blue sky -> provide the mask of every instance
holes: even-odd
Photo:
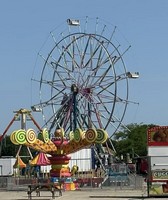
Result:
[[[12,1],[6,0],[2,0],[0,8],[0,67],[1,71],[0,76],[0,91],[1,95],[0,114],[0,131],[2,133],[14,115],[13,111],[23,108],[29,109],[32,104],[32,95],[38,96],[38,94],[32,94],[31,85],[31,79],[37,55],[42,45],[48,36],[51,30],[63,23],[69,18],[79,18],[87,16],[92,17],[98,17],[107,21],[117,26],[121,33],[132,47],[129,51],[129,58],[124,61],[129,71],[137,71],[141,74],[139,79],[130,81],[129,88],[130,100],[140,103],[128,106],[127,113],[123,123],[140,123],[149,124],[168,125],[168,94],[167,90],[168,84],[168,0],[103,0],[87,0],[83,1],[79,0],[63,0],[59,1],[51,0],[46,1],[42,0],[33,1],[19,0]]]

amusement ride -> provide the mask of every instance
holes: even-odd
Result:
[[[48,159],[51,166],[50,177],[71,177],[71,171],[68,165],[71,158],[69,155],[85,148],[91,148],[94,156],[98,159],[103,170],[106,170],[100,155],[104,153],[108,154],[108,159],[112,158],[111,150],[115,153],[115,149],[112,143],[112,138],[121,125],[124,126],[123,119],[126,112],[127,106],[130,102],[128,98],[128,78],[138,78],[139,74],[128,72],[125,65],[123,57],[129,49],[131,45],[124,47],[121,46],[117,37],[116,38],[117,27],[104,24],[106,23],[98,18],[94,19],[87,17],[79,20],[69,19],[62,25],[51,31],[48,39],[39,53],[35,70],[32,79],[32,88],[35,90],[33,94],[39,93],[40,100],[31,107],[31,111],[24,109],[18,111],[1,137],[2,140],[7,131],[17,117],[21,114],[22,120],[22,124],[21,129],[12,132],[10,136],[12,143],[16,145],[24,145],[37,151],[49,155]],[[33,119],[31,112],[40,111],[44,122],[42,127]],[[27,114],[37,128],[37,133],[33,128],[26,129],[25,122]]]

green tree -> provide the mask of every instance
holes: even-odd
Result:
[[[0,156],[3,157],[1,156],[8,157],[16,157],[16,156],[19,150],[20,146],[21,145],[16,145],[11,142],[10,137],[11,136],[6,135],[2,141],[0,145],[1,145],[0,152]],[[24,145],[23,145],[20,150],[19,154],[22,158],[22,160],[27,164],[30,159],[30,155],[28,150],[26,146]],[[32,150],[31,148],[31,152],[34,156],[35,153],[35,150]]]
[[[120,157],[122,156],[120,155],[126,156],[127,153],[129,153],[131,157],[142,156],[146,156],[147,154],[147,129],[154,126],[155,125],[139,124],[130,124],[126,126],[128,127],[121,127],[121,131],[117,132],[114,137],[114,140],[116,140],[115,147],[117,152],[117,156]]]
[[[11,137],[6,135],[3,140],[2,140],[0,145],[1,145],[0,151],[1,149],[0,156],[11,156],[15,157],[18,150],[18,145],[14,145],[11,141],[10,138]]]

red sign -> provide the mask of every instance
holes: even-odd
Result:
[[[168,126],[157,126],[159,127],[155,127],[148,129],[147,135],[148,133],[148,146],[168,146]]]

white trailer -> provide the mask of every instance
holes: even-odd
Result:
[[[92,168],[92,157],[91,148],[85,148],[87,149],[83,149],[71,154],[70,153],[71,159],[69,163],[69,167],[71,168],[75,165],[79,166],[78,167],[78,170],[81,171],[90,171]]]
[[[168,126],[159,126],[148,129],[148,156],[148,179],[147,177],[148,183],[148,196],[168,196]]]
[[[3,157],[5,158],[0,158],[0,176],[10,176],[14,174],[13,164],[14,165],[16,161],[16,158],[10,157]]]

